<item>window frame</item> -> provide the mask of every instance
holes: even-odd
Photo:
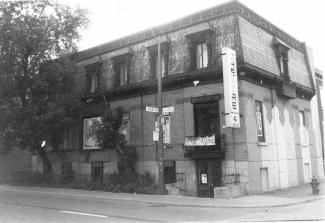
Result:
[[[258,142],[262,142],[262,143],[266,141],[265,136],[264,118],[263,106],[263,102],[258,100],[255,100],[255,116],[256,122],[257,134]],[[261,123],[259,124],[258,122],[259,120],[257,114],[258,116],[258,109],[257,111],[258,106],[259,104],[260,116]],[[261,126],[261,129],[262,135],[259,135],[259,125],[262,125]]]
[[[91,181],[94,182],[101,182],[103,181],[104,171],[104,167],[103,162],[102,162],[96,161],[98,162],[91,162]],[[97,167],[101,168],[101,170],[99,176],[99,180],[97,179],[95,179],[95,171],[94,171]]]
[[[196,57],[195,56],[196,61],[196,69],[202,69],[207,68],[209,63],[208,50],[208,44],[205,42],[201,43],[197,43],[195,49],[196,47],[196,53],[195,51]],[[205,52],[204,49],[204,48],[206,48]],[[199,49],[201,50],[199,53]]]
[[[169,184],[176,183],[177,182],[176,173],[176,161],[174,160],[165,160],[163,164],[164,178],[164,182],[165,184]]]
[[[160,43],[161,49],[161,56],[162,62],[161,66],[162,72],[162,78],[167,77],[169,72],[168,73],[169,58],[169,54],[171,43],[171,41],[166,37],[165,41],[164,41]],[[156,79],[157,77],[157,71],[158,65],[157,67],[158,61],[158,48],[157,44],[155,44],[148,46],[147,49],[149,53],[150,73],[150,79]]]
[[[213,55],[214,37],[215,31],[211,29],[207,29],[209,30],[206,30],[186,35],[186,37],[188,40],[188,49],[190,56],[190,63],[189,70],[192,71],[206,69],[213,67],[213,63],[212,59],[213,57],[212,53]],[[207,50],[207,65],[206,67],[198,68],[197,63],[197,46],[202,44],[206,44]]]
[[[100,90],[100,79],[102,64],[101,62],[94,62],[96,63],[89,64],[83,67],[86,73],[87,88],[86,91],[91,94],[96,93]]]
[[[131,68],[131,64],[133,53],[128,52],[114,57],[112,57],[113,69],[115,74],[114,83],[114,87],[120,87],[125,86],[130,84],[130,80],[131,76],[130,77]],[[124,74],[124,83],[121,83],[121,66],[124,66],[125,71]]]

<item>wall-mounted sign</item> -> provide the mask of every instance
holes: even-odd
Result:
[[[158,113],[159,111],[160,110],[156,107],[150,106],[146,106],[146,111],[149,112]]]
[[[172,106],[168,106],[170,107],[166,107],[162,108],[162,112],[165,113],[175,112],[174,111],[174,107]]]
[[[215,145],[215,135],[211,135],[213,136],[199,137],[186,137],[185,139],[184,146],[208,146]]]
[[[159,141],[159,132],[157,131],[153,131],[153,141]]]
[[[165,116],[165,123],[166,124],[162,125],[163,135],[163,143],[166,144],[170,144],[171,142],[170,126],[170,116]]]
[[[86,150],[90,150],[99,149],[101,148],[98,142],[97,143],[97,138],[93,131],[94,125],[102,122],[102,121],[101,117],[94,117],[90,118],[87,118],[83,119],[83,149]]]
[[[238,87],[237,70],[236,56],[236,52],[230,48],[224,47],[222,50],[223,77],[224,89],[224,94],[225,116],[225,127],[240,128],[239,105]]]

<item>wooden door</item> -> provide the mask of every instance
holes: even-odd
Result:
[[[197,173],[198,185],[198,196],[201,197],[214,197],[214,193],[213,188],[217,186],[221,186],[222,181],[221,180],[221,172],[222,174],[221,162],[220,160],[212,159],[198,159],[196,162]]]

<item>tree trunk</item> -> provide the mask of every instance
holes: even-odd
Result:
[[[42,160],[43,164],[43,174],[51,174],[52,172],[52,167],[51,162],[48,157],[46,153],[43,148],[39,146],[37,149],[37,151],[39,155]]]

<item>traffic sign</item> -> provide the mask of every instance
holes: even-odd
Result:
[[[162,108],[162,112],[165,113],[174,112],[174,107],[172,106],[168,106],[170,107],[166,107]]]
[[[150,106],[146,106],[146,111],[149,112],[158,113],[159,111],[160,110],[156,107]]]

